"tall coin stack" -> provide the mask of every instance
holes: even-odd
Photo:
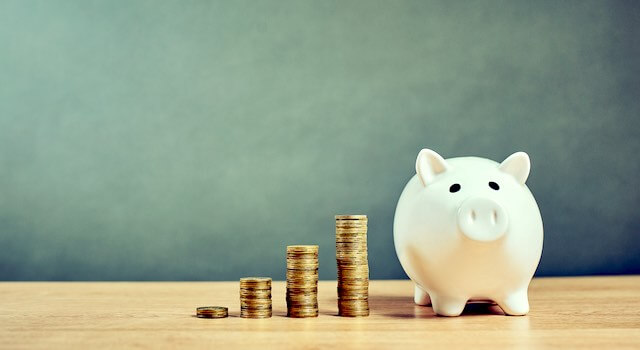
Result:
[[[287,281],[286,288],[287,316],[300,318],[307,317],[318,317],[317,287],[318,283],[318,245],[296,245],[294,246],[287,246],[287,270],[286,277]]]
[[[369,315],[368,295],[369,275],[367,251],[367,215],[336,215],[336,250],[338,285],[338,307],[339,315],[352,317],[365,316]]]
[[[271,278],[263,277],[247,277],[240,279],[240,292],[241,314],[241,318],[268,318],[272,316],[271,283]]]

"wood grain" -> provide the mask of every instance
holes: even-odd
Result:
[[[218,349],[258,347],[263,348],[332,348],[336,349],[363,348],[493,348],[640,348],[640,276],[618,277],[540,278],[533,281],[530,290],[531,313],[526,317],[504,317],[496,306],[484,304],[469,304],[460,318],[436,317],[431,308],[415,306],[412,300],[412,285],[410,281],[372,281],[370,289],[371,317],[354,319],[337,317],[335,281],[321,281],[319,287],[320,317],[310,319],[293,319],[285,317],[284,282],[274,282],[273,292],[274,318],[259,320],[239,318],[238,282],[40,282],[0,283],[0,348],[211,348]],[[221,305],[229,307],[230,318],[225,319],[199,319],[194,316],[196,306]]]

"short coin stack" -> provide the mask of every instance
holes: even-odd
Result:
[[[271,283],[271,278],[263,277],[247,277],[240,279],[240,292],[241,314],[241,318],[268,318],[272,316]]]
[[[367,219],[366,215],[336,215],[336,251],[338,282],[338,310],[340,316],[348,316],[353,317],[369,315],[368,295],[369,275],[367,249]]]
[[[196,316],[199,318],[223,318],[228,317],[228,307],[212,306],[207,306],[205,307],[198,307],[196,310]]]
[[[287,268],[286,277],[287,281],[286,288],[287,316],[300,318],[305,317],[318,317],[317,287],[318,283],[318,245],[296,245],[294,246],[287,246]]]

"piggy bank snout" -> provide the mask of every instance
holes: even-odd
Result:
[[[471,240],[483,242],[488,242],[496,240],[504,235],[508,227],[508,215],[501,205],[495,201],[488,198],[480,197],[473,197],[465,200],[459,208],[457,221],[460,229],[463,234]]]

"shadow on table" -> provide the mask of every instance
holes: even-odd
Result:
[[[438,317],[431,306],[420,306],[415,304],[411,296],[378,296],[374,297],[370,297],[370,308],[373,314],[389,317],[398,318],[434,318]],[[475,301],[467,304],[461,316],[476,316],[499,315],[504,315],[503,311],[495,303],[486,301]]]

